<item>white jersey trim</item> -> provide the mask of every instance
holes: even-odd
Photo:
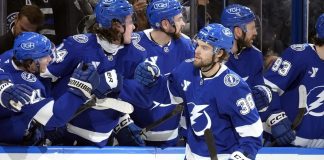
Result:
[[[261,119],[259,118],[255,123],[248,125],[240,126],[235,128],[237,132],[242,137],[257,137],[261,136],[261,135],[263,131]]]
[[[79,136],[92,142],[98,143],[103,141],[104,140],[108,139],[112,132],[112,129],[111,131],[107,133],[103,133],[95,132],[88,130],[80,128],[68,123],[67,126],[67,131],[70,133],[72,133]]]
[[[292,143],[293,145],[298,146],[309,148],[324,148],[324,139],[309,139],[296,136],[296,138]]]
[[[277,92],[279,95],[280,97],[284,92],[285,91],[280,88],[275,84],[265,78],[264,77],[264,81],[266,85],[270,86],[272,91],[275,92]]]
[[[151,131],[145,132],[145,137],[146,135],[145,140],[148,141],[169,141],[174,139],[178,137],[178,128],[177,128],[173,130],[159,131]]]
[[[39,110],[33,118],[43,125],[45,126],[50,119],[53,115],[53,111],[54,101],[55,100],[50,101]]]

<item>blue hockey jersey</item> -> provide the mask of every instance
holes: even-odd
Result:
[[[152,88],[147,93],[153,93],[165,90],[169,91],[169,96],[164,96],[163,99],[171,103],[184,103],[186,107],[184,113],[187,125],[187,134],[186,159],[193,160],[210,159],[205,137],[203,132],[207,129],[211,129],[216,143],[217,153],[219,157],[227,157],[235,151],[239,151],[246,154],[249,158],[254,159],[261,146],[262,124],[253,100],[251,92],[248,86],[237,74],[230,70],[223,64],[216,75],[210,78],[203,78],[200,70],[194,67],[192,63],[188,61],[182,64],[174,70],[168,78],[162,77],[158,80],[158,84]]]
[[[323,59],[320,58],[315,49],[314,45],[310,44],[295,44],[286,49],[281,57],[276,60],[265,75],[265,82],[277,93],[273,95],[273,99],[266,113],[262,113],[261,115],[264,120],[272,113],[274,112],[283,110],[291,121],[294,121],[298,111],[298,107],[303,104],[300,101],[298,88],[302,85],[306,87],[307,95],[307,103],[306,107],[307,111],[303,118],[303,120],[300,125],[296,129],[296,139],[293,143],[293,145],[305,147],[317,147],[324,148],[324,106],[323,102],[324,98],[324,64]]]
[[[53,87],[53,92],[54,97],[60,96],[66,88],[68,80],[71,75],[73,70],[79,62],[92,62],[97,68],[99,74],[103,73],[108,70],[115,69],[117,73],[122,75],[125,79],[129,79],[133,78],[134,71],[137,65],[144,60],[141,54],[132,51],[132,45],[121,46],[113,53],[109,53],[102,48],[102,45],[112,45],[107,42],[99,39],[95,34],[82,34],[69,37],[58,47],[61,60],[49,66],[47,76],[49,75],[54,79],[58,78]],[[109,109],[103,110],[99,108],[92,107],[80,114],[67,124],[67,135],[65,135],[67,140],[65,143],[68,145],[90,145],[105,146],[113,128],[115,127],[119,120],[119,118],[122,114],[114,110]]]
[[[71,117],[76,111],[84,102],[84,100],[78,96],[69,92],[64,93],[61,97],[54,101],[52,98],[47,95],[45,89],[43,85],[37,78],[34,74],[25,72],[18,69],[16,65],[10,60],[9,62],[2,66],[2,68],[5,72],[10,74],[10,78],[14,84],[25,84],[29,86],[35,90],[35,96],[31,100],[30,104],[24,106],[20,112],[14,112],[10,110],[0,107],[0,123],[2,131],[1,130],[2,135],[0,138],[0,142],[4,143],[15,144],[22,144],[23,137],[26,133],[32,120],[35,120],[41,124],[48,127],[56,127],[63,126]],[[70,103],[66,103],[67,100]]]
[[[262,53],[256,47],[252,46],[253,47],[246,48],[242,50],[240,54],[236,55],[231,53],[230,54],[228,61],[225,63],[228,68],[232,70],[243,78],[248,84],[251,87],[264,84],[263,75],[262,76],[263,66],[263,60]]]
[[[149,29],[141,32],[135,33],[133,34],[134,39],[132,44],[136,49],[132,51],[144,56],[146,61],[149,61],[157,65],[160,69],[161,74],[165,75],[170,73],[175,67],[185,60],[193,57],[194,50],[190,40],[182,35],[179,39],[172,39],[166,46],[161,46],[154,42],[151,38],[150,33],[153,29]],[[131,116],[135,123],[140,127],[145,127],[151,124],[170,112],[175,108],[175,104],[166,103],[162,103],[161,96],[169,93],[160,92],[156,94],[152,97],[151,101],[146,104],[140,103],[136,103],[144,97],[140,93],[145,93],[145,89],[135,81],[135,82],[126,81],[123,90],[120,95],[120,98],[134,105],[134,111]],[[178,115],[168,120],[150,131],[146,132],[146,144],[150,146],[173,146],[177,143],[178,139],[178,129],[179,125],[180,115]]]

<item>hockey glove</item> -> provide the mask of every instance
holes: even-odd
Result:
[[[123,117],[121,117],[118,124],[114,129],[115,138],[117,139],[119,146],[145,146],[145,142],[144,141],[141,137],[140,132],[141,132],[141,128],[136,125],[127,113]]]
[[[271,90],[267,87],[262,85],[259,85],[255,86],[251,89],[252,91],[253,98],[256,106],[259,112],[263,112],[266,111],[272,99],[272,95]]]
[[[135,72],[135,79],[140,83],[145,86],[150,87],[154,85],[160,75],[160,70],[157,65],[154,64],[150,62],[142,62],[136,67]]]
[[[100,82],[98,86],[93,90],[93,94],[95,94],[97,98],[102,99],[102,98],[106,98],[108,93],[115,92],[119,92],[120,88],[121,88],[122,84],[123,77],[120,75],[115,73],[117,72],[113,69],[114,70],[108,71],[100,75]]]
[[[247,157],[242,153],[238,151],[236,151],[232,153],[229,159],[230,160],[251,160],[251,159]]]
[[[30,103],[31,98],[33,91],[34,90],[30,87],[24,84],[19,84],[13,85],[11,82],[7,81],[2,81],[2,82],[0,85],[0,104],[5,107],[16,112],[21,110],[23,106]]]
[[[68,84],[69,87],[70,85],[69,91],[73,93],[74,94],[79,96],[85,100],[87,100],[90,98],[91,98],[92,89],[97,87],[99,84],[99,75],[96,71],[95,67],[90,63],[86,64],[81,63],[74,71],[70,80]]]
[[[38,122],[34,120],[32,120],[27,131],[26,132],[23,138],[23,145],[28,146],[43,146],[45,143],[45,136],[44,129],[43,125]]]
[[[296,136],[294,132],[291,128],[292,123],[291,122],[286,115],[285,112],[280,112],[270,115],[270,117],[266,120],[267,125],[271,127],[271,133],[274,138],[275,138],[275,143],[276,141],[277,145],[282,146],[289,145],[294,139],[295,141]]]

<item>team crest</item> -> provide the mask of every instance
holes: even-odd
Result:
[[[305,50],[306,46],[306,44],[294,44],[290,46],[290,48],[296,51],[301,51]]]
[[[9,32],[14,25],[15,19],[17,17],[18,13],[19,12],[15,12],[10,14],[7,16],[7,24],[6,22],[7,26],[7,32],[8,30]]]
[[[227,74],[224,78],[224,84],[229,87],[233,87],[237,85],[240,81],[240,79],[237,75],[233,74]]]
[[[35,75],[31,73],[23,72],[21,75],[22,79],[26,80],[24,81],[32,82],[36,82],[37,79]]]
[[[82,34],[80,34],[72,36],[74,40],[78,42],[79,43],[87,43],[88,41],[88,37],[86,35]]]
[[[145,51],[145,48],[143,47],[139,44],[138,44],[141,39],[140,35],[137,33],[133,33],[132,36],[132,43],[134,46],[136,48],[141,51]]]

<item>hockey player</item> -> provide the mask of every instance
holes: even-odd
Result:
[[[117,76],[118,80],[125,79],[132,79],[135,68],[139,63],[143,61],[143,57],[138,53],[130,51],[131,36],[135,27],[132,20],[133,8],[131,4],[126,0],[118,0],[114,1],[100,0],[95,9],[97,23],[92,34],[85,34],[75,35],[68,38],[58,47],[62,59],[58,63],[54,63],[49,66],[47,72],[41,76],[46,77],[50,77],[54,80],[58,79],[53,88],[53,93],[54,97],[60,96],[65,89],[73,69],[81,61],[91,62],[98,65],[98,74],[102,73],[106,70],[115,69],[117,73],[122,75],[122,77],[115,73],[111,76]],[[132,120],[130,120],[129,115],[125,115],[121,112],[110,109],[103,110],[94,106],[76,117],[67,124],[67,131],[64,137],[64,145],[87,145],[103,147],[107,144],[108,138],[112,135],[114,127],[118,125],[116,132],[123,134],[127,134],[127,138],[121,139],[117,137],[119,145],[145,145],[139,134],[140,130],[134,124]],[[100,99],[107,97],[117,97],[120,85],[108,95],[101,95],[96,97]],[[132,133],[132,129],[137,129],[138,134]],[[125,121],[129,126],[125,127]],[[108,77],[104,75],[102,78]]]
[[[266,108],[271,100],[272,95],[270,90],[264,85],[263,74],[263,59],[261,51],[254,46],[253,47],[253,42],[257,35],[255,20],[256,18],[254,14],[250,8],[237,4],[233,4],[226,7],[223,11],[221,17],[221,23],[226,27],[230,28],[234,35],[234,42],[233,47],[230,53],[229,59],[226,61],[226,65],[232,70],[241,76],[248,84],[252,90],[253,97],[255,101],[256,106],[260,112],[261,110]]]
[[[185,60],[193,57],[193,53],[194,51],[190,39],[181,33],[181,31],[185,24],[183,18],[181,4],[176,0],[158,0],[150,2],[147,8],[147,17],[152,28],[141,32],[136,33],[133,35],[134,39],[132,45],[134,45],[136,49],[132,51],[144,56],[145,61],[156,64],[160,69],[163,75],[168,74],[178,65]],[[142,128],[147,126],[159,119],[176,108],[174,104],[163,104],[160,99],[160,95],[158,93],[153,99],[153,103],[147,104],[149,105],[137,104],[137,100],[141,98],[137,94],[142,94],[138,92],[145,92],[142,87],[138,86],[136,82],[124,87],[120,97],[124,100],[133,104],[134,106],[134,111],[131,115],[132,118],[137,125]],[[166,147],[176,145],[178,138],[178,131],[180,116],[179,114],[160,125],[145,133],[145,141],[147,145],[152,146]]]
[[[98,86],[99,82],[99,77],[93,65],[88,64],[88,68],[80,65],[74,72],[70,80],[68,90],[62,96],[55,100],[47,95],[43,85],[36,76],[40,73],[45,71],[48,64],[52,61],[55,54],[52,50],[52,43],[45,36],[32,32],[23,32],[15,39],[13,51],[13,56],[9,63],[5,64],[2,68],[5,72],[9,73],[14,84],[24,84],[29,86],[36,91],[32,95],[29,103],[18,112],[14,112],[1,108],[1,117],[0,124],[4,130],[0,139],[0,143],[17,144],[34,145],[42,143],[44,136],[42,129],[42,126],[51,127],[56,127],[64,125],[82,104],[91,97],[92,92],[98,87],[106,87],[104,86]]]
[[[277,59],[265,75],[266,80],[264,81],[272,88],[273,94],[273,99],[266,113],[259,114],[260,116],[266,120],[266,127],[265,131],[272,133],[274,140],[278,146],[295,146],[317,148],[324,148],[324,117],[323,113],[324,107],[323,103],[324,87],[323,88],[324,80],[324,13],[318,19],[316,25],[317,36],[314,39],[314,44],[295,44],[286,49],[280,58]]]
[[[150,63],[146,63],[147,67],[143,67],[144,62],[138,66],[135,73],[138,81],[146,86],[152,86],[147,93],[166,92],[170,95],[164,95],[160,98],[175,104],[182,103],[186,106],[184,111],[187,125],[187,133],[186,156],[186,160],[208,160],[210,157],[208,150],[215,150],[215,148],[208,148],[206,143],[215,138],[215,145],[218,153],[218,159],[226,160],[231,159],[255,159],[257,153],[261,146],[262,124],[252,97],[251,91],[245,81],[239,76],[222,63],[228,55],[227,52],[230,51],[233,43],[233,34],[229,29],[219,24],[210,24],[199,31],[196,38],[197,42],[194,60],[184,62],[174,69],[169,76],[158,76],[158,68]],[[213,135],[211,139],[204,134],[207,129],[210,129]]]

